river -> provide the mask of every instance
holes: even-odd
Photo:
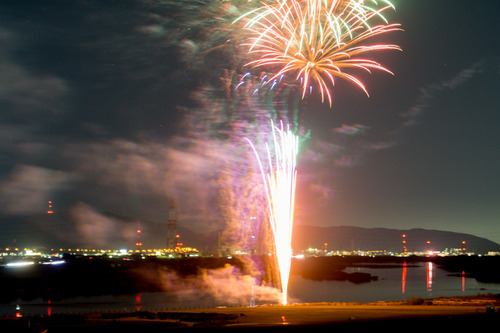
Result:
[[[369,302],[418,298],[432,298],[444,296],[474,296],[480,294],[500,294],[500,283],[482,283],[473,278],[462,276],[453,276],[432,263],[427,262],[388,268],[384,266],[376,267],[349,267],[344,270],[348,273],[357,272],[369,273],[378,279],[363,283],[355,283],[347,281],[316,281],[304,279],[299,275],[291,275],[289,285],[289,299],[291,303],[296,302]],[[209,297],[191,297],[197,291],[192,291],[190,297],[183,297],[187,294],[155,292],[130,295],[112,295],[69,298],[56,301],[37,299],[30,301],[18,301],[8,304],[0,304],[0,316],[44,315],[48,316],[61,313],[80,314],[95,312],[139,311],[157,311],[222,306],[226,306],[223,300],[216,300]],[[245,306],[251,305],[251,298],[241,304]]]
[[[496,294],[500,293],[500,284],[494,283],[482,283],[473,278],[453,275],[431,263],[420,263],[391,268],[378,268],[348,267],[344,272],[365,272],[378,277],[378,279],[367,283],[355,284],[348,281],[318,281],[306,280],[297,275],[291,277],[289,287],[289,296],[301,302],[370,302],[396,300],[404,300],[414,298],[432,298],[444,296],[472,296],[491,293]]]

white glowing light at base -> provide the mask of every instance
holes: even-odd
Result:
[[[28,262],[22,261],[24,262],[15,262],[7,263],[6,267],[20,267],[25,266],[34,265],[34,262]]]
[[[283,294],[283,305],[287,304],[288,283],[290,272],[292,254],[291,243],[293,224],[295,197],[296,181],[297,177],[296,164],[296,159],[298,151],[298,137],[293,134],[288,127],[284,129],[283,124],[278,128],[272,124],[272,132],[274,147],[274,157],[271,156],[271,152],[267,143],[266,146],[268,161],[268,170],[265,172],[258,154],[253,144],[247,139],[251,145],[256,155],[262,175],[268,203],[270,223],[274,238],[276,256],[281,280],[281,287]]]

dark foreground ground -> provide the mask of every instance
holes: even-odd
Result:
[[[497,332],[500,326],[500,299],[498,295],[487,296],[444,298],[424,300],[423,304],[417,305],[399,302],[390,302],[363,304],[345,303],[300,304],[285,306],[270,306],[200,309],[189,311],[114,313],[110,314],[66,315],[14,319],[10,318],[0,320],[0,332],[10,333],[25,332],[90,332],[95,333],[108,332],[162,332],[175,330],[192,331],[214,330],[223,331],[245,331],[263,329],[285,332],[356,330],[370,331],[377,330],[384,332],[391,331],[454,332]]]

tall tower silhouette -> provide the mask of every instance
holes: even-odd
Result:
[[[53,214],[54,212],[53,207],[53,203],[50,199],[48,202],[48,205],[47,214]]]
[[[402,237],[402,252],[405,256],[407,253],[407,247],[406,238],[406,234],[403,234]]]
[[[136,248],[137,250],[141,250],[143,245],[142,240],[141,234],[142,234],[141,224],[139,221],[138,227],[136,233]]]
[[[177,242],[176,218],[176,212],[175,201],[170,199],[169,214],[168,224],[167,237],[167,249],[169,249],[176,250],[178,245]]]

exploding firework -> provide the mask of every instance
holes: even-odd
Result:
[[[257,59],[248,62],[246,66],[277,68],[275,73],[267,82],[274,82],[285,74],[294,74],[302,86],[302,99],[315,84],[320,92],[323,103],[326,97],[332,106],[332,96],[330,90],[335,84],[335,78],[341,78],[354,83],[368,95],[367,89],[361,80],[344,70],[359,69],[370,72],[374,69],[393,74],[378,62],[362,57],[367,53],[383,50],[400,50],[399,46],[388,44],[363,45],[363,42],[376,36],[401,29],[399,24],[389,24],[382,13],[393,6],[387,1],[381,1],[386,5],[380,8],[367,6],[364,0],[279,0],[271,5],[265,5],[242,16],[238,20],[247,19],[245,29],[249,31],[250,36],[245,45],[249,47],[250,54],[257,55]],[[377,18],[383,22],[372,27],[369,23]],[[370,2],[377,4],[376,0]]]
[[[387,9],[394,8],[389,1],[347,0],[277,0],[271,4],[265,4],[240,17],[235,21],[246,20],[245,28],[250,36],[245,44],[249,49],[249,54],[258,56],[245,65],[255,67],[263,67],[274,70],[274,74],[266,77],[261,86],[270,84],[272,88],[281,81],[286,74],[292,74],[301,83],[302,99],[315,84],[320,91],[322,102],[326,98],[332,106],[332,95],[330,91],[338,77],[354,83],[368,95],[367,89],[361,80],[349,71],[358,69],[366,71],[379,70],[392,74],[389,70],[376,61],[364,57],[367,53],[383,50],[401,50],[397,45],[385,44],[376,44],[366,45],[366,41],[380,35],[401,29],[399,24],[390,24],[382,14]],[[268,173],[264,171],[261,161],[253,145],[264,181],[269,209],[269,217],[274,237],[276,255],[283,294],[283,304],[287,304],[287,292],[291,261],[291,242],[295,199],[296,173],[295,167],[298,148],[298,138],[287,129],[273,126],[274,152],[274,161],[267,145]],[[383,21],[374,25],[370,24],[377,19]],[[245,83],[241,79],[238,86]],[[366,3],[374,5],[369,7]]]
[[[293,101],[297,102],[309,92],[312,86],[320,92],[323,100],[327,98],[332,105],[332,96],[330,91],[338,78],[353,82],[367,93],[367,89],[356,75],[357,69],[369,71],[376,70],[391,72],[377,62],[366,58],[372,51],[400,49],[396,46],[383,44],[367,45],[367,40],[401,28],[396,24],[389,24],[383,12],[394,7],[386,0],[270,0],[261,5],[246,0],[224,1],[203,1],[196,2],[204,4],[202,12],[199,5],[185,8],[183,3],[172,1],[176,6],[183,6],[185,27],[181,28],[173,44],[182,46],[183,60],[203,75],[198,75],[206,84],[196,94],[208,99],[204,107],[192,114],[193,135],[206,148],[209,137],[220,153],[215,154],[217,163],[221,163],[220,156],[232,156],[234,160],[224,165],[228,171],[222,181],[226,210],[231,210],[224,218],[232,224],[242,224],[242,217],[248,216],[249,196],[258,198],[253,207],[259,207],[261,197],[257,194],[256,179],[242,176],[252,173],[242,166],[249,161],[234,158],[237,153],[231,143],[239,142],[243,136],[256,135],[256,127],[272,119],[283,119],[285,123],[293,123],[294,128],[298,130],[298,108],[294,109],[293,119],[287,115],[289,99],[284,98],[277,103],[271,98],[293,96]],[[297,139],[287,128],[272,126],[272,136],[260,133],[269,138],[272,148],[266,146],[268,165],[264,168],[259,159],[268,204],[270,225],[274,238],[274,246],[283,294],[283,303],[287,304],[287,293],[291,259],[291,243],[295,196]],[[257,68],[263,73],[244,74],[240,71],[242,64]],[[228,232],[231,236],[243,234],[244,227],[238,226]],[[251,53],[243,52],[243,44],[249,48]],[[246,197],[245,202],[238,202],[240,197]],[[202,155],[207,155],[207,149],[203,149]]]
[[[268,202],[270,223],[274,238],[276,259],[277,259],[280,277],[281,287],[283,294],[283,304],[287,305],[287,293],[291,262],[292,251],[291,245],[294,211],[296,180],[297,175],[296,166],[296,160],[298,152],[298,137],[291,132],[289,128],[285,129],[282,122],[281,127],[272,126],[273,148],[271,150],[266,142],[267,160],[267,172],[263,165],[255,147],[250,140],[247,139],[251,145],[256,155],[262,175]]]

